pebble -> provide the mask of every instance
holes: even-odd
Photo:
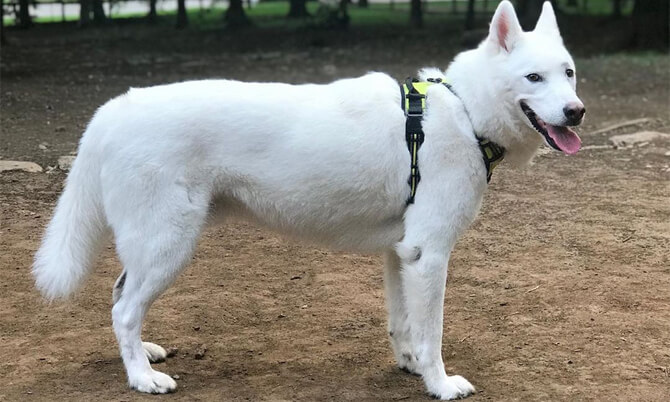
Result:
[[[670,134],[657,132],[653,131],[642,131],[636,133],[620,135],[616,135],[609,138],[609,141],[617,148],[636,145],[642,146],[647,144],[651,141],[657,140],[661,139],[662,140],[670,141]]]
[[[34,162],[18,161],[14,161],[2,160],[0,163],[0,172],[11,171],[22,171],[32,173],[38,173],[43,171],[42,167]]]
[[[63,171],[69,171],[71,168],[74,160],[76,156],[66,155],[58,158],[58,168]]]

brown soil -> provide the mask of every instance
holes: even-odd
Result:
[[[245,223],[207,230],[192,265],[152,308],[145,326],[144,338],[178,350],[175,356],[156,368],[179,377],[177,394],[148,397],[128,390],[110,322],[111,287],[121,268],[109,244],[95,272],[77,297],[67,303],[46,305],[34,289],[30,271],[31,259],[66,176],[63,172],[50,173],[0,173],[0,400],[353,400],[427,400],[420,379],[396,369],[386,335],[381,262],[379,257],[344,254],[295,243]],[[548,152],[525,172],[503,167],[496,170],[481,216],[457,246],[452,258],[445,307],[444,357],[448,372],[466,376],[480,392],[469,400],[530,400],[662,401],[670,396],[670,146],[667,142],[626,149],[591,148],[571,158]],[[425,65],[445,66],[455,53],[440,35],[357,32],[343,33],[304,32],[297,36],[276,32],[233,34],[214,32],[176,32],[164,27],[123,26],[84,31],[56,26],[11,34],[11,45],[2,48],[2,132],[0,159],[31,160],[48,167],[75,149],[83,128],[96,107],[129,87],[206,77],[317,83],[379,69],[401,79]],[[585,145],[605,145],[609,135],[644,130],[670,132],[669,57],[648,55],[579,57],[580,90],[590,114],[582,130]],[[610,124],[641,117],[650,118],[646,123],[599,135],[588,134]]]

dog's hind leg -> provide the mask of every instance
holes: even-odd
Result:
[[[405,296],[402,288],[401,267],[401,261],[397,254],[394,250],[390,250],[385,254],[384,269],[384,280],[386,301],[386,305],[388,313],[388,330],[394,354],[399,368],[413,374],[419,374],[416,369],[416,357],[413,353],[411,346],[410,333],[407,318],[407,312],[405,302]]]
[[[165,351],[157,345],[142,342],[141,337],[142,322],[153,301],[175,280],[177,276],[190,261],[207,213],[209,202],[205,192],[198,193],[181,186],[160,187],[161,194],[144,194],[143,203],[134,209],[129,207],[127,202],[123,211],[114,211],[114,206],[110,206],[110,221],[115,233],[118,253],[125,270],[117,282],[116,301],[112,310],[113,324],[130,387],[142,392],[153,393],[167,393],[176,390],[176,383],[170,376],[152,369],[149,360],[164,358]]]
[[[167,357],[167,352],[164,348],[159,345],[149,342],[141,342],[146,355],[150,363],[159,363],[165,361]],[[113,303],[115,304],[120,298],[122,293],[126,278],[126,274],[125,269],[115,283],[113,290]]]

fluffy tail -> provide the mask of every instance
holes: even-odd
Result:
[[[65,189],[58,202],[52,219],[48,226],[40,247],[35,257],[33,272],[37,287],[48,300],[68,297],[80,286],[91,268],[106,230],[107,226],[102,205],[97,157],[86,153],[81,146],[79,155],[74,162],[66,183]]]

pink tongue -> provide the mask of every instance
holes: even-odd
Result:
[[[566,154],[571,155],[577,153],[581,146],[581,140],[575,132],[568,127],[554,126],[546,124],[546,128],[549,135],[560,149]]]

